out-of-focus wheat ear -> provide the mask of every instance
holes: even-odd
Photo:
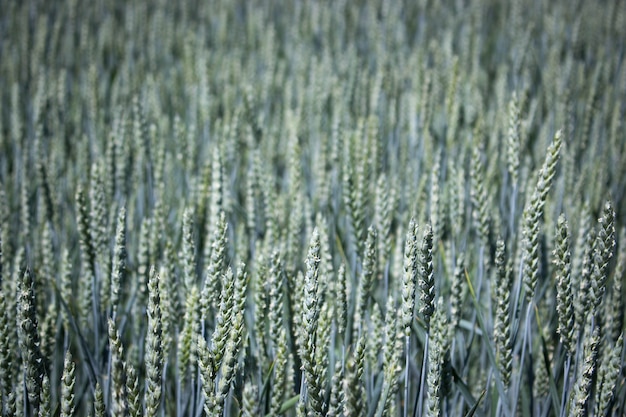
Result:
[[[149,292],[148,315],[148,328],[146,336],[145,366],[147,386],[145,396],[145,415],[156,417],[158,413],[161,402],[162,392],[162,376],[164,363],[163,348],[163,332],[160,294],[161,290],[159,284],[159,275],[153,267],[151,272],[151,276],[148,286]]]
[[[8,270],[8,268],[4,268],[3,263],[3,253],[10,253],[9,228],[9,212],[7,198],[3,186],[0,186],[0,288],[4,285],[3,280],[4,279],[3,270]]]
[[[196,283],[196,252],[193,232],[194,228],[193,213],[191,208],[187,207],[184,211],[183,216],[183,234],[182,253],[185,288],[189,291],[192,285]]]
[[[459,121],[459,112],[461,105],[461,101],[459,97],[458,80],[459,82],[459,58],[457,54],[452,57],[451,70],[448,76],[447,84],[448,89],[446,93],[445,104],[446,117],[448,124],[446,132],[446,148],[451,150],[454,146],[454,142],[459,139],[457,137]]]
[[[77,188],[76,197],[76,218],[78,233],[79,233],[81,254],[81,270],[83,275],[92,276],[95,272],[95,251],[94,244],[90,230],[90,221],[89,208],[83,187],[80,183]],[[91,279],[88,279],[89,285],[91,285]],[[89,302],[91,302],[91,297],[89,297]]]
[[[419,252],[419,277],[418,282],[420,289],[420,302],[421,300],[420,312],[428,328],[431,317],[434,311],[435,286],[433,266],[433,258],[432,254],[433,248],[433,232],[429,224],[425,228],[423,237]]]
[[[575,317],[573,294],[571,283],[571,266],[570,235],[567,221],[562,213],[557,220],[557,227],[555,241],[555,247],[553,251],[553,259],[556,274],[555,279],[557,286],[557,309],[558,321],[557,332],[563,346],[569,355],[575,355],[574,325]]]
[[[15,386],[20,388],[11,391],[8,397],[7,402],[7,408],[11,411],[13,411],[12,416],[18,416],[27,415],[27,410],[25,408],[27,404],[28,398],[27,400],[28,395],[25,388],[25,376],[24,372],[17,372],[15,380]]]
[[[41,352],[44,364],[45,373],[48,374],[50,370],[49,366],[54,361],[54,357],[53,357],[57,341],[57,326],[58,312],[56,303],[53,302],[49,304],[40,327]]]
[[[112,131],[107,134],[104,154],[103,179],[104,183],[105,195],[108,202],[111,202],[115,200],[116,184],[118,165],[116,150],[117,143],[115,139],[115,133],[118,128],[117,124],[119,123],[120,115],[113,109],[114,116],[113,117],[113,126]]]
[[[595,411],[592,415],[601,416],[609,415],[615,396],[618,380],[622,367],[621,356],[623,348],[623,334],[620,334],[614,345],[608,347],[603,349],[604,353],[602,356],[597,375],[595,390]]]
[[[106,266],[108,262],[104,262],[104,258],[108,253],[108,207],[106,200],[103,168],[101,163],[97,163],[92,166],[90,174],[88,196],[90,201],[89,224],[89,231],[94,252],[94,260],[98,262],[101,268]],[[108,275],[108,271],[104,270],[103,273]]]
[[[242,221],[235,226],[234,235],[237,236],[246,236],[246,239],[236,239],[234,243],[234,253],[233,260],[241,261],[245,261],[249,260],[249,255],[247,237],[245,231],[245,226]]]
[[[204,397],[204,403],[203,407],[207,416],[211,416],[215,393],[214,389],[215,377],[213,357],[209,348],[204,338],[200,337],[197,337],[196,344],[197,344],[198,360],[198,364],[200,376],[202,383],[202,390]]]
[[[614,255],[616,245],[614,220],[615,214],[612,203],[608,200],[603,207],[603,214],[599,221],[599,228],[595,243],[593,257],[594,268],[592,274],[593,307],[595,312],[599,308],[604,298],[608,273],[609,262]]]
[[[284,326],[277,329],[278,335],[277,345],[275,345],[275,351],[273,377],[273,383],[271,388],[270,409],[270,414],[274,416],[279,415],[279,411],[288,392],[288,388],[292,382],[286,378],[287,373],[289,345],[287,339],[287,334]]]
[[[370,308],[369,325],[364,328],[368,335],[367,342],[366,358],[367,368],[371,370],[379,368],[380,357],[383,349],[385,338],[385,323],[382,310],[379,304],[374,302]]]
[[[114,321],[109,318],[108,324],[109,347],[111,354],[109,369],[110,367],[111,395],[111,411],[112,415],[121,416],[127,416],[129,412],[126,366],[124,362],[124,350]]]
[[[143,171],[143,166],[151,164],[151,150],[145,111],[144,106],[144,98],[137,95],[133,95],[132,100],[132,133],[135,140],[134,147],[137,151],[137,160],[138,164],[137,169]]]
[[[174,251],[172,242],[168,239],[164,246],[162,267],[166,270],[161,276],[163,282],[161,286],[163,290],[161,293],[162,297],[162,314],[167,305],[168,309],[169,319],[171,324],[178,323],[182,320],[184,313],[184,300],[182,292],[177,273],[177,259]],[[174,331],[174,327],[171,327],[170,331]]]
[[[256,267],[253,273],[253,279],[254,319],[254,338],[256,347],[253,351],[264,373],[269,362],[267,359],[268,355],[266,329],[267,318],[269,313],[268,308],[269,289],[269,282],[272,278],[269,278],[267,262],[263,254],[259,254],[256,259]]]
[[[110,286],[109,291],[111,296],[102,297],[103,301],[109,298],[111,317],[116,318],[120,302],[121,290],[122,283],[125,275],[127,254],[126,249],[126,210],[123,206],[119,211],[116,224],[116,230],[115,243],[111,269]],[[106,285],[103,285],[103,291],[106,291]]]
[[[578,228],[575,240],[572,247],[572,273],[573,285],[577,288],[580,283],[579,281],[582,274],[583,264],[585,258],[584,254],[588,251],[587,246],[590,233],[592,229],[590,210],[588,202],[585,201],[580,210]]]
[[[93,298],[95,269],[95,252],[90,232],[89,215],[89,211],[84,190],[79,183],[76,195],[77,228],[79,233],[80,250],[81,258],[81,278],[79,281],[79,297],[78,304],[80,312],[79,316],[82,326],[87,326],[88,318],[92,316],[91,314],[93,302]]]
[[[99,382],[96,382],[94,393],[93,401],[94,417],[106,417],[107,413],[106,412],[106,406],[104,397],[104,393],[101,386]]]
[[[357,293],[357,297],[354,316],[353,331],[354,338],[358,337],[364,324],[366,311],[367,311],[370,298],[370,292],[376,280],[377,269],[377,256],[376,252],[377,246],[377,232],[374,226],[369,226],[367,238],[364,249],[361,273],[358,285]]]
[[[196,284],[192,285],[189,289],[185,305],[185,310],[183,322],[183,326],[179,335],[177,355],[178,356],[179,378],[185,381],[187,377],[194,374],[193,372],[189,373],[191,368],[193,368],[193,358],[195,355],[195,345],[193,341],[199,327],[199,296]]]
[[[512,333],[510,317],[510,306],[511,284],[510,274],[506,267],[505,248],[505,244],[503,240],[499,239],[496,246],[496,256],[495,260],[496,268],[496,287],[494,304],[496,305],[494,324],[494,338],[496,349],[497,361],[501,375],[504,387],[507,388],[511,379],[513,356],[512,347]]]
[[[126,363],[127,381],[126,379],[127,387],[129,414],[130,417],[141,417],[143,413],[142,397],[140,393],[139,378],[137,371],[129,359]],[[131,352],[129,348],[129,357]]]
[[[539,276],[539,248],[540,226],[544,210],[544,205],[556,171],[556,166],[559,158],[562,141],[561,129],[555,133],[552,143],[548,148],[545,160],[538,174],[537,182],[533,193],[524,210],[523,215],[522,235],[523,239],[523,279],[525,290],[526,298],[529,303],[532,301]]]
[[[591,134],[592,123],[597,113],[596,107],[596,102],[598,91],[600,85],[601,69],[602,65],[597,65],[589,81],[590,86],[585,104],[585,109],[580,132],[580,137],[578,142],[580,151],[583,152],[588,151],[588,145]]]
[[[344,136],[349,137],[349,148],[344,150],[344,162],[342,172],[342,182],[341,189],[343,200],[346,210],[346,216],[348,220],[348,237],[347,248],[353,248],[359,246],[358,238],[363,227],[361,213],[359,188],[357,182],[357,176],[354,158],[350,156],[350,150],[354,141],[355,134],[351,133],[344,133]]]
[[[404,249],[404,265],[402,279],[402,324],[406,337],[410,336],[412,321],[413,321],[418,269],[418,242],[417,233],[418,227],[413,217],[409,222]]]
[[[465,285],[466,281],[465,274],[465,256],[463,252],[458,254],[454,268],[452,286],[450,292],[450,306],[451,314],[449,331],[454,335],[459,325],[463,315],[463,302]]]
[[[452,236],[459,236],[462,234],[465,221],[465,185],[466,177],[464,169],[462,166],[457,166],[457,161],[452,158],[447,159],[449,163],[448,167],[449,171],[448,178],[449,178],[446,189],[448,193],[448,204],[449,208],[448,213]]]
[[[47,375],[44,375],[42,382],[42,386],[40,396],[40,406],[38,416],[41,417],[51,417],[51,400],[50,385],[50,381]]]
[[[27,169],[29,165],[27,159],[28,152],[24,152],[23,155],[22,176],[20,186],[20,193],[19,234],[18,241],[20,241],[22,245],[29,241],[31,232],[30,205],[29,197],[30,193]]]
[[[258,220],[257,211],[257,207],[260,192],[259,189],[258,167],[255,165],[258,163],[258,159],[254,157],[255,152],[259,152],[256,148],[250,157],[249,168],[246,173],[245,201],[246,209],[246,220],[247,234],[250,240],[250,249],[252,254],[255,253],[252,246],[256,244],[257,234],[257,224]]]
[[[365,334],[356,341],[356,345],[354,351],[346,363],[343,385],[344,401],[344,416],[361,416],[367,409],[367,399],[363,384],[363,376],[365,365]]]
[[[67,305],[68,309],[63,309],[62,317],[64,329],[66,334],[69,334],[71,327],[69,316],[72,312],[73,307],[72,300],[73,285],[72,280],[72,265],[70,259],[70,251],[65,247],[62,252],[60,270],[60,281],[59,290],[61,298]]]
[[[592,332],[586,331],[584,342],[584,355],[581,357],[582,361],[579,365],[579,371],[575,383],[574,389],[572,393],[569,416],[580,417],[586,416],[592,388],[597,367],[597,359],[600,339],[599,332],[599,327],[595,327]]]
[[[336,314],[335,314],[337,326],[337,335],[344,336],[346,332],[348,319],[348,299],[345,265],[342,263],[339,268],[337,276],[335,296],[335,306]]]
[[[227,224],[224,212],[220,212],[211,239],[211,250],[206,269],[206,278],[202,292],[201,303],[203,310],[203,318],[206,319],[209,313],[209,309],[216,311],[219,306],[219,295],[221,290],[220,279],[223,273],[225,254],[227,242]]]
[[[546,367],[546,363],[543,357],[543,353],[539,353],[537,360],[533,362],[534,369],[533,390],[533,394],[538,401],[547,397],[549,393],[550,381],[550,376]],[[542,330],[546,331],[547,329]]]
[[[267,254],[273,250],[280,250],[280,245],[276,242],[280,234],[278,228],[278,215],[276,212],[276,206],[274,185],[272,176],[268,172],[263,172],[261,187],[265,218],[264,225],[264,235],[263,242],[264,250]]]
[[[485,181],[486,175],[484,166],[481,157],[479,145],[472,148],[472,155],[470,167],[470,194],[472,206],[472,214],[474,227],[478,235],[480,243],[484,246],[488,245],[489,235],[489,226],[490,222],[488,196],[485,187]]]
[[[431,99],[433,95],[433,72],[425,66],[422,70],[422,84],[420,94],[420,98],[418,106],[420,117],[420,125],[422,129],[426,131],[430,125],[432,116],[432,104]]]
[[[149,240],[151,243],[152,250],[151,257],[151,262],[155,262],[163,256],[165,240],[169,225],[168,224],[168,217],[169,213],[166,212],[166,209],[163,196],[164,192],[158,192],[157,197],[156,196],[152,216],[152,220]]]
[[[343,382],[344,376],[342,364],[339,360],[335,364],[333,376],[331,380],[329,403],[327,414],[326,413],[327,417],[338,417],[343,415],[343,406],[344,408],[343,400],[344,398],[342,382]]]
[[[400,376],[402,369],[402,365],[403,342],[405,338],[404,327],[401,320],[397,317],[395,302],[394,298],[390,295],[387,299],[385,321],[385,343],[383,353],[383,384],[382,393],[377,406],[376,413],[377,416],[388,415],[392,407],[399,388]]]
[[[128,187],[129,156],[129,144],[126,139],[127,135],[127,127],[128,123],[127,118],[123,110],[119,108],[119,118],[118,123],[114,132],[114,136],[113,140],[115,143],[114,149],[115,167],[115,195],[125,196],[127,195]]]
[[[211,351],[214,356],[215,367],[219,367],[223,356],[230,329],[232,325],[231,321],[233,312],[235,285],[235,278],[232,269],[228,268],[222,279],[222,289],[219,309],[215,321],[215,328],[211,338]]]
[[[378,266],[385,272],[389,260],[391,255],[391,247],[392,249],[391,238],[392,224],[396,207],[396,195],[395,188],[383,172],[379,177],[376,186],[374,223],[376,226],[378,234]]]
[[[520,139],[520,112],[518,102],[517,93],[514,91],[509,102],[508,125],[506,154],[507,160],[507,169],[511,179],[511,183],[514,188],[516,188],[518,183],[520,160],[519,162]]]
[[[616,340],[622,332],[624,319],[624,304],[622,300],[622,283],[625,275],[626,267],[626,229],[622,229],[622,233],[620,233],[620,250],[618,254],[616,265],[613,275],[612,286],[612,290],[607,303],[605,303],[606,316],[608,321],[609,331],[612,340]]]
[[[242,396],[242,404],[240,413],[240,417],[253,417],[257,416],[259,412],[258,393],[258,388],[255,384],[250,381],[246,381],[244,384]]]
[[[19,345],[22,359],[25,383],[28,394],[28,401],[36,415],[39,407],[39,396],[44,369],[41,355],[36,308],[36,304],[34,288],[34,280],[29,268],[26,268],[22,275],[21,279],[18,283],[18,312],[17,316]]]
[[[68,350],[65,355],[63,372],[62,376],[61,397],[60,401],[61,405],[60,417],[71,417],[74,415],[75,407],[75,398],[74,389],[76,380],[75,379],[75,364],[72,358],[70,351]]]
[[[209,228],[206,235],[210,236],[216,233],[214,229],[220,220],[220,218],[225,210],[224,203],[225,198],[223,188],[224,177],[223,170],[222,159],[220,152],[219,146],[214,146],[211,155],[211,175],[210,194],[209,211],[206,225]]]
[[[268,333],[271,341],[273,354],[276,356],[280,345],[280,332],[283,327],[284,307],[283,278],[279,252],[275,250],[271,255],[268,273],[268,285],[269,289],[268,294],[269,299],[268,320]]]
[[[148,287],[151,250],[150,233],[152,220],[145,216],[141,221],[136,258],[137,260],[136,280],[137,284],[135,297],[136,297],[133,307],[134,317],[138,318],[145,317],[145,309],[147,305],[148,295]],[[133,324],[136,333],[140,333],[143,320],[134,320]]]
[[[441,173],[441,154],[439,151],[435,158],[431,172],[430,179],[430,193],[429,191],[430,198],[429,211],[430,223],[433,230],[433,237],[435,241],[439,241],[440,237],[443,233],[444,219],[442,214],[444,210],[444,202],[442,201],[440,177]],[[436,251],[436,247],[432,249]]]
[[[41,237],[41,246],[40,250],[41,266],[39,270],[40,279],[36,286],[36,295],[38,299],[43,300],[47,299],[49,283],[54,281],[56,272],[55,267],[55,253],[52,238],[52,227],[50,221],[45,221]],[[46,304],[41,302],[38,306],[38,313],[39,317],[43,317],[45,314]]]
[[[575,311],[575,334],[579,334],[585,326],[586,319],[591,306],[591,292],[593,265],[593,256],[596,238],[596,233],[595,229],[591,229],[586,237],[586,241],[584,247],[579,248],[583,252],[577,256],[583,257],[581,265],[578,289],[576,296],[574,305]]]
[[[284,251],[285,264],[288,272],[293,272],[300,261],[300,255],[302,248],[302,231],[304,226],[303,197],[303,184],[301,168],[301,150],[295,132],[296,127],[292,126],[295,122],[292,114],[289,110],[286,115],[288,118],[286,121],[288,132],[288,143],[287,158],[289,183],[288,194],[289,201],[288,210],[286,218],[288,219],[286,235],[287,239]]]

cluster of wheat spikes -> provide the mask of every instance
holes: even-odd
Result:
[[[626,59],[626,1],[457,0],[253,1],[0,0],[0,413],[4,416],[366,416],[625,416],[626,388],[623,299],[626,264]]]

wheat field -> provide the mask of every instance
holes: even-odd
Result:
[[[624,366],[624,281],[626,277],[626,1],[369,0],[233,1],[0,0],[0,414],[4,416],[297,416],[430,417],[459,416],[626,416],[626,370]]]

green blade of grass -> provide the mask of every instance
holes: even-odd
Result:
[[[281,414],[293,408],[297,405],[298,402],[300,397],[299,395],[295,395],[287,400],[282,404],[280,409],[279,412]]]
[[[466,417],[471,417],[474,415],[477,410],[480,403],[484,397],[486,393],[486,390],[483,390],[477,401],[476,401],[472,407],[465,416]]]

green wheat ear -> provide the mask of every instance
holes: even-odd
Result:
[[[604,204],[602,217],[599,220],[599,227],[597,236],[595,241],[593,257],[592,283],[591,288],[593,295],[592,299],[594,311],[597,311],[604,297],[608,275],[608,269],[609,263],[614,254],[616,245],[615,230],[615,212],[613,208],[612,203],[609,201]]]
[[[419,269],[420,275],[418,282],[420,289],[420,298],[421,304],[420,311],[428,328],[430,321],[435,309],[434,301],[435,297],[435,286],[433,264],[433,230],[428,224],[425,229],[419,253]]]
[[[548,149],[545,160],[538,174],[537,182],[532,195],[524,210],[523,216],[522,237],[523,235],[524,284],[526,292],[526,297],[528,302],[532,301],[539,276],[539,245],[540,225],[544,210],[544,206],[554,177],[562,143],[562,134],[560,129],[555,134],[552,142]]]
[[[106,410],[106,406],[105,402],[104,395],[102,388],[99,382],[96,382],[96,385],[94,395],[93,403],[94,413],[94,417],[104,417],[107,415]]]
[[[50,381],[48,375],[44,375],[42,382],[42,387],[40,395],[40,405],[38,417],[47,417],[51,415],[51,404]]]
[[[595,408],[595,415],[606,415],[610,410],[615,397],[619,374],[623,366],[621,360],[621,355],[623,348],[623,334],[620,334],[614,344],[605,347],[605,352],[602,356],[600,365],[598,371],[596,383]]]
[[[145,397],[145,416],[157,416],[162,397],[163,361],[164,361],[163,346],[163,331],[159,279],[159,275],[153,267],[150,276],[150,280],[148,284],[149,295],[148,310],[148,329],[146,335],[146,342],[145,363],[147,386]]]
[[[573,294],[571,284],[571,265],[570,238],[568,224],[564,216],[560,215],[557,222],[556,245],[553,254],[554,262],[556,269],[557,297],[558,331],[560,339],[568,354],[572,355],[575,353],[574,338],[574,305]]]
[[[303,308],[303,316],[302,321],[304,340],[301,353],[308,397],[308,407],[312,416],[321,416],[324,411],[323,406],[322,390],[315,362],[316,347],[316,335],[318,328],[320,309],[318,294],[318,278],[320,259],[320,237],[317,228],[315,228],[310,240],[309,249],[306,260],[306,267]]]
[[[584,340],[584,347],[582,360],[579,367],[579,373],[572,394],[570,409],[570,415],[580,417],[586,415],[587,409],[590,399],[594,378],[596,371],[599,345],[600,341],[599,332],[599,327],[595,327],[592,332],[588,327]]]
[[[404,254],[404,271],[402,279],[402,321],[406,337],[410,335],[412,320],[413,322],[416,289],[418,269],[418,255],[417,224],[411,218],[406,235]]]
[[[76,381],[75,372],[76,366],[73,361],[72,356],[68,350],[65,356],[62,379],[61,408],[61,417],[70,417],[74,415],[75,407],[75,400],[74,389]]]
[[[356,337],[361,333],[365,318],[365,314],[368,309],[368,305],[370,298],[370,292],[375,281],[376,275],[378,269],[376,265],[378,257],[376,253],[378,236],[375,228],[371,225],[368,230],[368,235],[364,246],[364,250],[361,274],[358,285],[356,305],[354,314],[353,333]]]
[[[28,396],[28,401],[36,414],[38,412],[42,380],[44,373],[43,363],[41,355],[36,310],[36,304],[34,286],[34,280],[29,268],[26,268],[23,273],[21,279],[18,283],[18,337],[24,373],[24,380]]]
[[[126,415],[129,411],[127,384],[126,365],[124,362],[124,351],[115,322],[109,318],[108,323],[109,349],[111,353],[110,358],[111,400],[111,411],[117,415]]]
[[[494,323],[494,334],[497,356],[497,360],[501,373],[503,385],[507,388],[511,379],[513,359],[512,332],[512,327],[510,319],[510,306],[511,284],[510,271],[507,271],[505,255],[505,245],[503,240],[499,239],[497,243],[495,260],[496,268],[496,287],[494,304],[496,305],[496,309]]]

